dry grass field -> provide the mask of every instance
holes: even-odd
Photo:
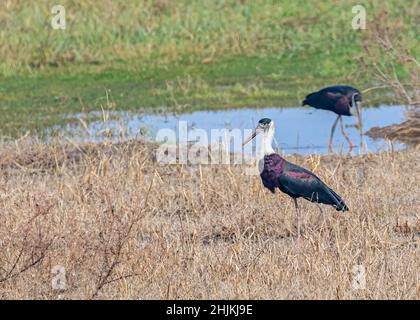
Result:
[[[303,216],[303,237],[298,247],[294,241],[295,215],[291,199],[280,193],[273,195],[263,188],[259,176],[246,176],[244,166],[163,166],[154,161],[154,147],[141,142],[96,145],[56,142],[49,145],[32,141],[23,140],[13,143],[3,143],[0,147],[0,298],[74,299],[79,298],[112,299],[182,299],[226,299],[308,298],[315,299],[420,299],[420,154],[418,149],[353,157],[335,155],[322,157],[291,157],[287,159],[313,170],[345,199],[351,211],[342,214],[324,206],[328,215],[329,241],[325,239],[317,205],[301,200]],[[366,270],[366,289],[355,290],[352,285],[354,278],[353,267],[361,264]]]
[[[0,299],[420,299],[420,80],[419,1],[377,0],[365,2],[367,29],[353,28],[354,4],[348,1],[210,0],[112,0],[62,0],[66,15],[65,29],[54,29],[51,23],[54,15],[51,1],[2,0],[0,4],[0,195]],[[88,118],[89,114],[103,115],[123,111],[135,114],[170,113],[220,109],[299,106],[307,93],[332,84],[354,85],[363,92],[363,107],[394,103],[412,106],[405,122],[371,131],[372,136],[407,143],[408,149],[361,156],[334,154],[326,156],[288,156],[288,160],[310,169],[343,197],[350,210],[344,214],[324,205],[328,220],[325,226],[317,205],[300,199],[303,219],[301,241],[296,243],[295,209],[291,199],[280,192],[274,195],[263,187],[259,175],[247,175],[247,165],[162,165],[156,161],[156,145],[142,141],[108,142],[113,132],[104,130],[104,143],[74,143],[63,129],[68,125],[98,121],[102,117]],[[303,125],[296,120],[296,129]]]

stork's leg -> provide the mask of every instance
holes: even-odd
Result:
[[[300,235],[300,225],[301,221],[300,209],[298,205],[297,199],[295,198],[293,198],[295,206],[296,211],[296,215],[297,231],[297,240],[299,243]]]
[[[338,120],[341,118],[341,115],[338,115],[331,129],[331,132],[329,142],[329,147],[328,145],[329,152],[332,152],[333,140],[334,131],[335,131]]]
[[[350,139],[347,133],[345,132],[344,127],[343,121],[341,116],[338,118],[340,119],[340,123],[341,131],[343,135],[349,144],[349,149],[350,147],[349,151],[351,151],[354,147],[355,146]]]

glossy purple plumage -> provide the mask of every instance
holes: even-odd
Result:
[[[263,170],[260,175],[264,186],[273,193],[278,186],[278,179],[283,172],[285,161],[282,157],[277,154],[273,154],[264,156],[264,166]]]
[[[334,206],[336,210],[347,211],[348,209],[342,198],[326,185],[315,175],[311,172],[287,161],[279,155],[273,153],[264,157],[264,166],[261,174],[261,178],[264,186],[274,193],[276,188],[278,188],[283,192],[294,198],[302,197],[312,202],[328,204]]]

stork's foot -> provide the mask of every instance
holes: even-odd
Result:
[[[352,150],[355,146],[350,139],[347,133],[343,130],[342,133],[347,142],[349,146],[349,149]]]

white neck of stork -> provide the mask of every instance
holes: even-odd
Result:
[[[275,132],[274,123],[275,122],[271,122],[268,130],[264,130],[262,134],[262,138],[260,150],[263,156],[275,153],[275,152],[272,146],[273,141]]]
[[[261,139],[257,143],[257,158],[261,158],[265,156],[265,155],[269,155],[275,153],[275,152],[272,146],[273,141],[275,132],[275,128],[274,123],[271,119],[265,118],[259,121],[259,125],[254,129],[250,136],[246,139],[242,145],[243,146],[252,140],[258,135],[262,135]]]

